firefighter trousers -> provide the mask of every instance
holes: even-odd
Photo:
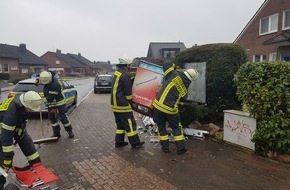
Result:
[[[128,138],[129,142],[132,146],[139,144],[140,142],[139,136],[136,129],[137,127],[135,119],[133,115],[133,112],[124,113],[120,113],[114,112],[115,120],[117,126],[115,138],[115,142],[116,144],[120,144],[124,142],[125,135],[125,133]]]
[[[64,127],[67,132],[72,132],[72,127],[67,115],[67,110],[66,105],[63,105],[55,107],[50,107],[48,110],[49,118],[52,125],[53,132],[54,134],[58,134],[60,133],[60,129],[59,120],[63,125]]]
[[[159,133],[160,143],[162,147],[162,150],[169,150],[169,138],[168,133],[166,127],[166,123],[167,121],[172,130],[177,151],[181,151],[185,149],[185,145],[183,131],[180,120],[180,116],[178,112],[178,114],[167,114],[155,109],[153,111],[153,119],[156,124],[157,124]]]
[[[26,131],[25,131],[23,135],[20,139],[16,139],[16,142],[19,146],[21,150],[26,157],[30,165],[31,166],[36,163],[42,162],[41,161],[39,155],[34,145],[33,141]],[[1,140],[0,141],[0,162],[3,163],[4,157]],[[0,175],[0,184],[5,184],[6,180],[4,176]]]

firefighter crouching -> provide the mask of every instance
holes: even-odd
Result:
[[[62,93],[63,87],[61,82],[55,77],[54,77],[52,73],[47,71],[42,71],[40,74],[39,78],[39,82],[40,82],[45,85],[44,86],[44,95],[47,101],[49,117],[52,126],[53,132],[53,133],[52,137],[56,137],[60,138],[61,137],[60,130],[60,123],[59,123],[57,115],[59,116],[60,120],[68,134],[69,138],[73,138],[75,136],[74,135],[71,124],[66,113],[67,111],[66,104],[66,100],[64,94]]]
[[[29,91],[23,94],[17,94],[13,97],[6,100],[0,105],[0,125],[1,129],[0,142],[0,160],[5,171],[8,172],[12,165],[14,154],[14,144],[17,143],[23,153],[26,157],[30,165],[32,166],[37,163],[41,162],[39,155],[30,136],[29,135],[26,130],[26,123],[28,116],[28,110],[38,111],[42,107],[43,101],[39,94],[33,91]],[[6,182],[5,176],[0,175],[0,189],[3,189]]]
[[[119,58],[119,64],[117,64],[118,69],[116,70],[114,74],[113,87],[111,93],[111,110],[113,111],[117,127],[115,137],[115,147],[120,147],[128,145],[128,142],[125,141],[125,133],[127,136],[130,144],[132,148],[138,148],[142,146],[145,142],[144,141],[140,141],[139,136],[136,130],[137,127],[135,119],[133,115],[132,104],[132,84],[130,75],[129,70],[129,66],[132,60]]]
[[[176,145],[177,154],[184,154],[187,150],[185,146],[185,140],[181,123],[180,118],[178,106],[180,100],[186,98],[188,88],[191,82],[197,78],[198,72],[194,69],[189,69],[183,72],[179,72],[175,70],[175,66],[172,62],[172,64],[163,66],[164,74],[164,82],[153,103],[153,120],[158,126],[160,142],[162,151],[166,153],[170,153],[169,144],[169,137],[166,128],[166,123],[167,121],[172,130],[174,136],[174,140]]]

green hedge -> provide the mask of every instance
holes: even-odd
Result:
[[[23,80],[29,78],[31,78],[31,74],[14,74],[9,81],[11,83],[16,84],[19,82],[17,81]]]
[[[8,73],[0,73],[0,80],[9,80],[10,78],[10,74]]]
[[[255,142],[255,150],[257,154],[265,156],[271,151],[281,154],[285,153],[290,154],[290,62],[263,62],[261,63],[249,63],[242,65],[236,74],[234,80],[237,87],[237,95],[247,108],[252,116],[254,116],[257,120],[257,128],[252,141]]]
[[[246,54],[243,48],[237,44],[228,44],[223,43],[219,44],[210,44],[199,46],[195,46],[177,54],[174,60],[174,63],[181,68],[184,68],[184,63],[201,62],[206,62],[206,105],[204,105],[208,111],[206,114],[204,111],[204,117],[210,120],[222,119],[222,114],[224,109],[241,109],[241,104],[236,95],[236,89],[233,81],[234,75],[242,64],[246,63]],[[200,109],[199,107],[194,110]]]

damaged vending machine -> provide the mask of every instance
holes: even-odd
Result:
[[[158,131],[157,127],[154,122],[152,116],[153,102],[156,97],[158,91],[163,81],[163,67],[146,61],[141,60],[137,68],[135,77],[132,88],[132,104],[133,110],[139,113],[139,116],[142,121],[143,125],[146,129],[143,131],[148,131],[150,135],[150,142],[159,142]]]
[[[135,77],[132,88],[132,93],[133,109],[137,112],[150,117],[152,116],[152,111],[153,105],[152,107],[153,102],[156,97],[158,89],[161,86],[163,78],[163,70],[162,66],[158,65],[145,61],[141,60],[137,69]]]

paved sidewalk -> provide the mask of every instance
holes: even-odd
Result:
[[[159,144],[150,143],[148,133],[140,134],[141,139],[146,141],[144,148],[137,149],[133,149],[129,146],[121,148],[114,148],[114,142],[115,124],[113,115],[110,109],[109,104],[110,94],[95,94],[91,93],[88,98],[79,105],[69,116],[74,129],[75,135],[75,139],[69,139],[62,127],[62,137],[58,142],[43,144],[39,147],[39,152],[44,164],[60,177],[58,184],[61,190],[118,189],[155,189],[210,190],[228,189],[231,190],[243,190],[247,189],[252,190],[287,190],[290,186],[290,170],[289,166],[262,159],[228,145],[207,140],[188,139],[186,144],[189,151],[183,155],[177,155],[174,143],[170,147],[172,152],[168,154],[161,152]],[[47,118],[42,121],[43,133],[39,119],[28,120],[28,131],[34,139],[37,139],[51,136],[51,130]],[[14,163],[19,165],[24,164],[20,157]]]

